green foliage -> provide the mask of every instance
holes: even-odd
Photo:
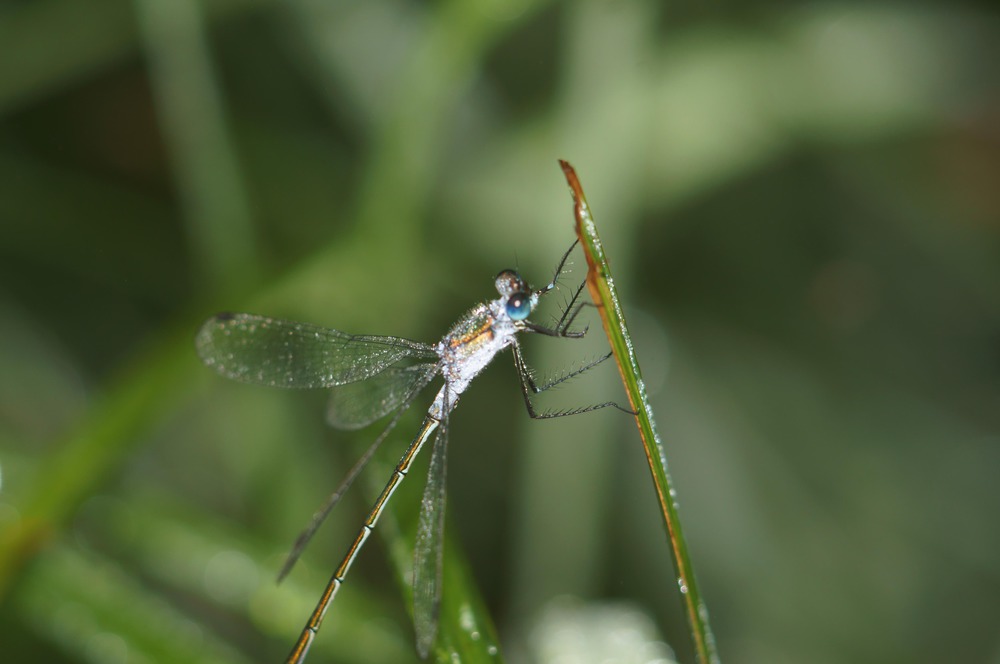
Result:
[[[626,392],[648,463],[663,522],[669,541],[679,591],[691,633],[692,643],[699,664],[718,664],[718,657],[709,621],[708,611],[701,594],[679,515],[677,492],[667,470],[667,460],[664,445],[657,432],[651,403],[638,361],[635,343],[628,327],[620,298],[614,284],[614,278],[583,188],[575,171],[567,161],[559,160],[572,193],[577,236],[587,264],[586,286],[598,311]]]

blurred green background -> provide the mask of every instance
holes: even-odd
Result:
[[[192,345],[199,322],[218,310],[245,310],[364,332],[436,340],[468,306],[493,296],[492,276],[511,265],[541,285],[573,238],[570,199],[555,159],[568,158],[580,175],[615,270],[679,493],[685,529],[724,663],[1000,662],[1000,16],[993,3],[788,3],[478,0],[373,2],[322,0],[6,0],[0,6],[0,637],[4,662],[278,662],[285,655],[385,475],[374,468],[336,511],[287,581],[273,579],[294,537],[375,433],[326,430],[323,393],[291,393],[228,383],[201,366]],[[467,393],[452,422],[448,526],[493,617],[509,661],[576,661],[573,624],[591,656],[611,624],[669,644],[686,663],[692,655],[645,460],[630,417],[609,410],[541,423],[526,418],[510,360],[503,356]],[[381,537],[367,547],[323,627],[310,662],[415,661],[412,628]],[[593,331],[584,342],[524,338],[527,358],[543,375],[580,364],[606,349],[592,313]],[[539,403],[551,408],[623,398],[614,367],[607,364]],[[416,411],[385,446],[379,467],[393,463],[419,418]],[[402,513],[418,502],[426,458],[394,500]],[[566,288],[536,320],[557,312]]]

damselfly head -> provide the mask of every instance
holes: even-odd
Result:
[[[498,292],[506,298],[504,305],[507,314],[513,321],[520,321],[526,319],[530,314],[537,302],[537,297],[532,294],[527,284],[517,272],[508,269],[501,272],[497,275],[495,282]]]

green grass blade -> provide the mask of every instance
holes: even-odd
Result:
[[[574,169],[568,162],[559,160],[573,195],[576,231],[588,263],[587,286],[592,298],[599,311],[604,329],[608,338],[632,408],[644,447],[673,554],[673,561],[698,661],[703,664],[719,662],[708,618],[707,609],[701,597],[681,527],[674,490],[668,473],[664,448],[655,428],[652,412],[627,326],[607,260],[587,201]]]

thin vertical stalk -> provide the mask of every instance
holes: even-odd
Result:
[[[651,406],[648,399],[635,352],[611,273],[590,209],[575,171],[568,162],[559,160],[573,196],[576,232],[584,251],[588,266],[586,282],[592,298],[600,313],[603,327],[608,338],[633,411],[649,465],[672,551],[675,572],[699,664],[715,664],[719,662],[705,604],[701,597],[681,527],[676,497],[667,469],[666,457],[662,442],[656,431]]]

